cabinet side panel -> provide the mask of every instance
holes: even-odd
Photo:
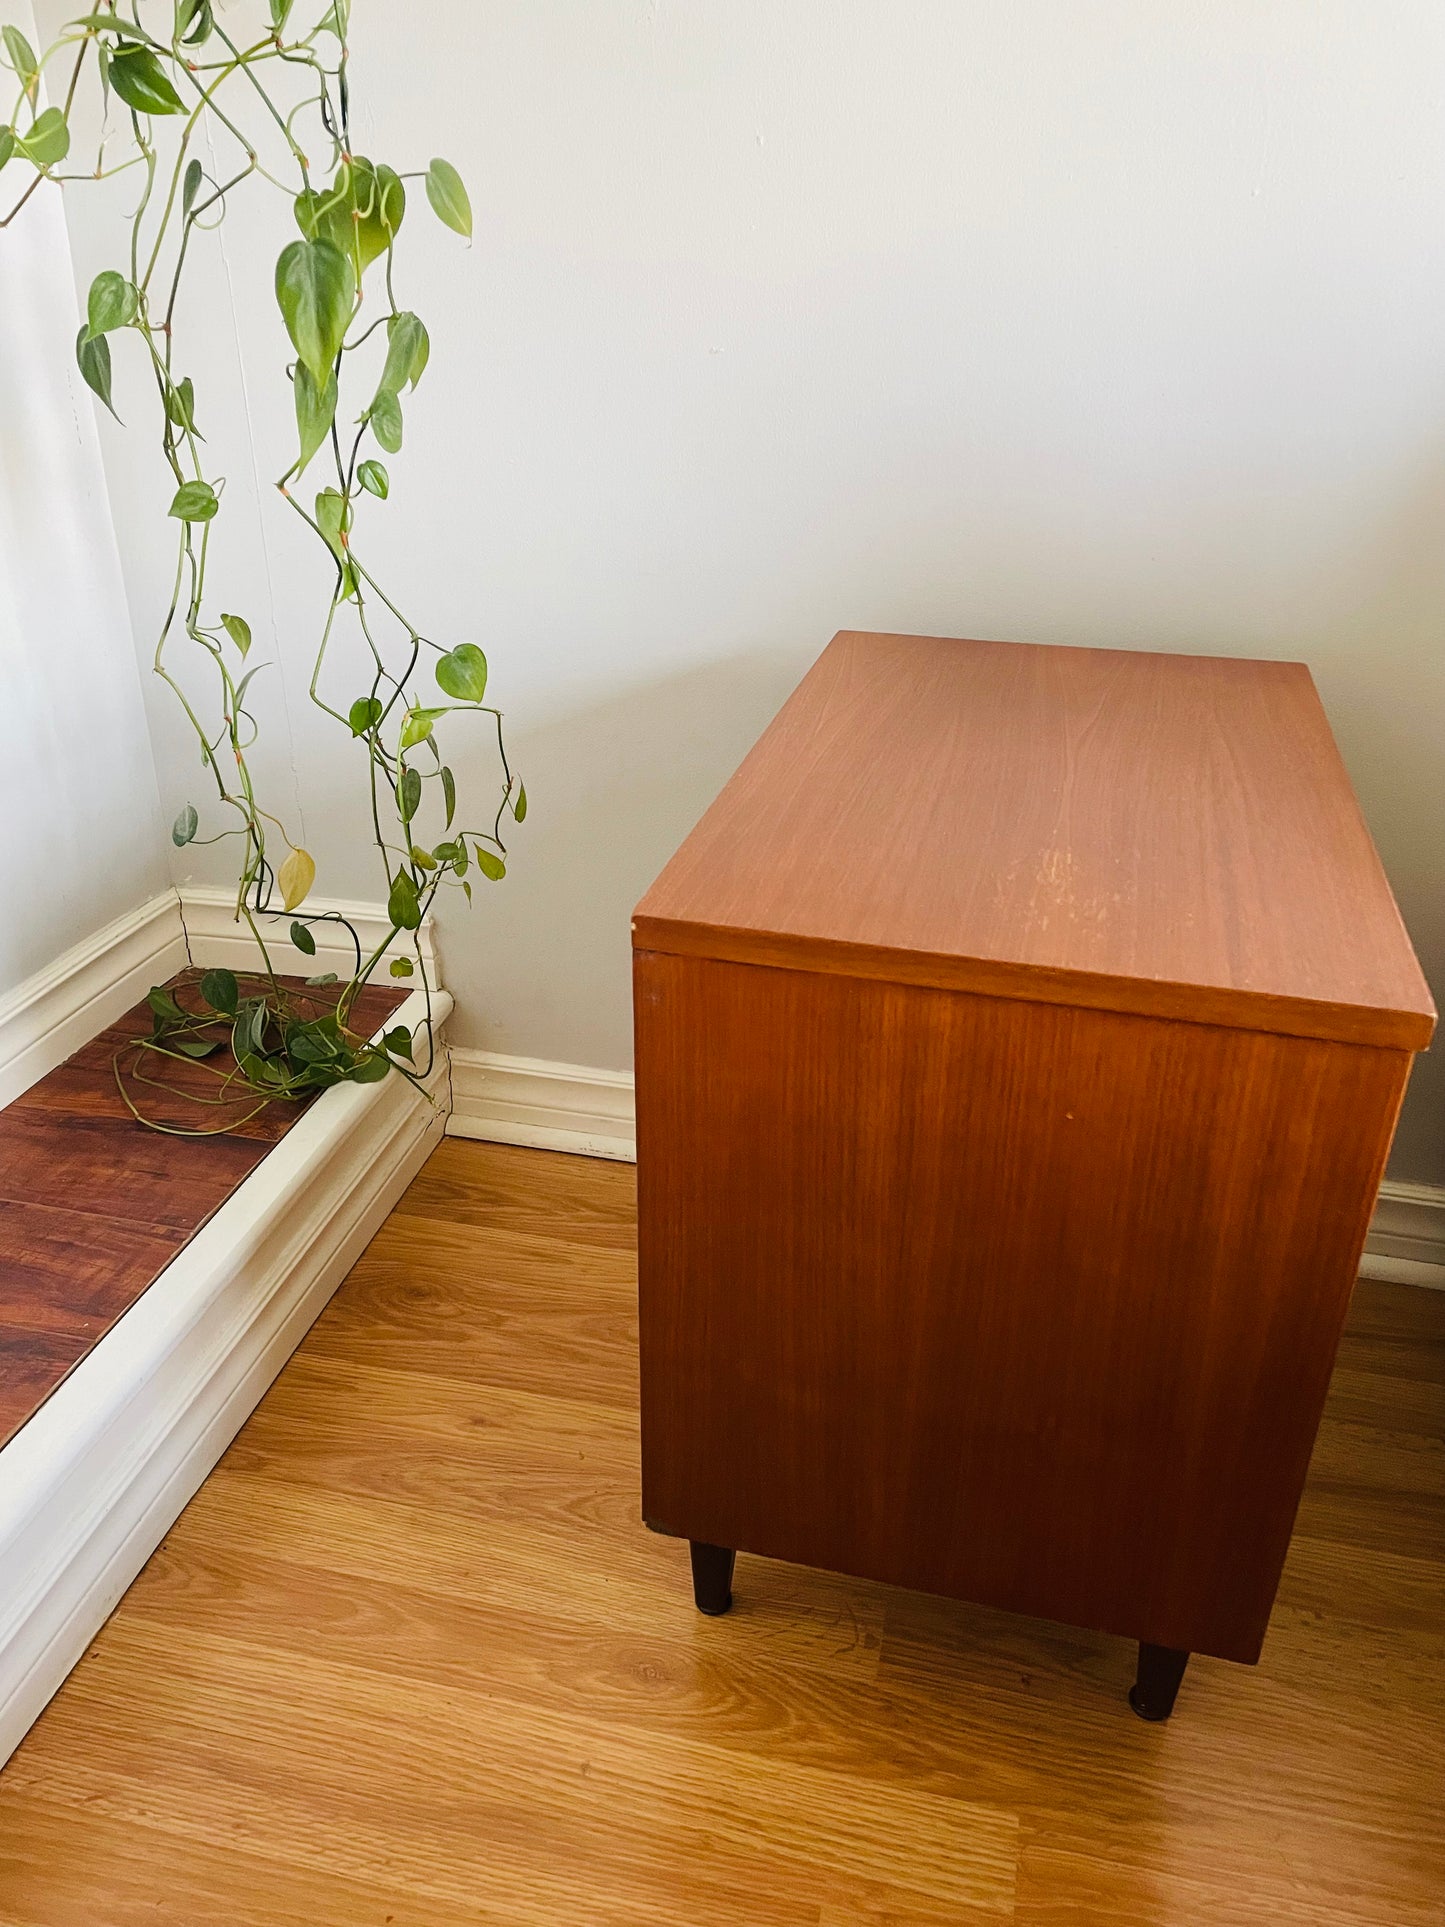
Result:
[[[1393,1051],[644,952],[635,958],[644,1511],[651,1522],[684,1535],[1233,1659],[1258,1657],[1410,1059]]]

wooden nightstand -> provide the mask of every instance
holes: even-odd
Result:
[[[648,1523],[691,1540],[698,1606],[725,1611],[739,1548],[1122,1634],[1142,1642],[1135,1710],[1166,1718],[1190,1650],[1253,1663],[1260,1652],[1369,1218],[1412,1059],[1432,1034],[1433,1006],[1304,665],[846,632],[835,639],[639,906],[634,923],[641,1291],[643,1506]]]

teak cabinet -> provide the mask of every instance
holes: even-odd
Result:
[[[698,1605],[724,1611],[739,1548],[1047,1617],[1141,1641],[1135,1710],[1165,1718],[1190,1650],[1252,1663],[1259,1654],[1411,1057],[1430,1040],[1434,1008],[1303,664],[846,632],[834,640],[638,907],[634,923],[644,1518],[691,1540]]]

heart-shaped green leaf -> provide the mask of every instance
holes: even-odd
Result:
[[[447,712],[442,708],[428,708],[414,707],[408,713],[403,726],[399,746],[402,751],[413,747],[431,735],[435,719]]]
[[[76,343],[76,355],[79,368],[86,383],[119,421],[112,399],[112,367],[108,341],[103,337],[93,337],[84,325],[79,332]]]
[[[312,1065],[336,1059],[342,1054],[338,1044],[318,1028],[310,1025],[297,1024],[290,1030],[287,1040],[288,1052],[297,1064]]]
[[[35,98],[38,75],[38,62],[29,42],[19,28],[12,25],[6,25],[0,30],[9,63],[13,68],[25,92],[31,99]]]
[[[174,38],[189,46],[198,46],[208,38],[214,27],[212,0],[175,0],[175,15]]]
[[[23,136],[16,134],[16,144],[39,168],[55,165],[68,154],[70,145],[70,131],[61,110],[50,106],[41,112]]]
[[[472,234],[472,211],[467,191],[456,169],[444,159],[436,158],[431,161],[426,178],[426,192],[433,210],[444,223],[469,240]]]
[[[403,312],[391,317],[387,323],[388,351],[378,390],[398,394],[408,382],[414,388],[429,358],[429,338],[424,325],[418,316],[410,312]]]
[[[475,854],[478,867],[489,880],[500,881],[506,876],[506,866],[504,860],[497,854],[478,842],[475,847]]]
[[[212,1055],[221,1048],[221,1041],[215,1038],[195,1037],[170,1039],[170,1047],[189,1058],[200,1060]]]
[[[294,920],[290,927],[290,939],[295,947],[307,955],[315,955],[316,945],[314,935],[306,925]]]
[[[282,252],[277,263],[275,279],[276,295],[293,346],[320,389],[324,389],[333,369],[352,312],[356,289],[352,264],[347,255],[325,238],[293,241]]]
[[[203,1000],[211,1009],[232,1017],[236,1014],[239,995],[237,979],[229,969],[218,968],[206,971],[200,981],[200,993]]]
[[[293,202],[297,225],[308,239],[325,239],[348,257],[359,279],[367,267],[391,245],[404,217],[406,196],[403,184],[392,168],[374,165],[362,155],[342,162],[328,188],[304,190]]]
[[[305,362],[297,361],[293,378],[293,393],[300,448],[297,472],[303,471],[309,461],[325,441],[331,429],[338,401],[338,383],[334,370],[329,373],[325,383],[319,387]]]
[[[481,702],[485,694],[487,682],[487,663],[483,651],[473,643],[462,643],[438,659],[434,672],[437,683],[443,691],[458,701]]]
[[[248,621],[237,615],[222,612],[221,619],[222,625],[244,659],[249,650],[252,640],[252,634]]]
[[[176,492],[168,512],[170,516],[188,523],[203,523],[213,518],[219,510],[219,500],[210,482],[198,480],[184,483]]]
[[[350,189],[353,212],[350,217],[354,230],[354,249],[362,272],[392,244],[405,212],[405,190],[395,171],[385,165],[375,166],[362,156],[352,161]]]
[[[391,960],[389,967],[389,974],[394,978],[410,978],[414,973],[414,968],[410,959],[403,957],[398,957]]]
[[[369,421],[379,445],[388,453],[399,453],[403,439],[403,420],[399,400],[394,393],[384,390],[377,394],[369,412]]]
[[[383,464],[373,459],[369,459],[360,464],[357,471],[357,478],[362,487],[380,499],[386,499],[389,494],[389,475]]]
[[[403,771],[398,788],[398,804],[403,823],[409,823],[413,819],[420,805],[422,786],[421,773],[413,768],[408,768]]]
[[[114,329],[129,325],[135,318],[138,306],[137,290],[132,283],[115,270],[106,270],[97,275],[91,284],[87,305],[87,317],[91,335],[100,336]]]
[[[194,805],[188,802],[177,815],[172,827],[172,840],[176,847],[182,847],[191,842],[197,833],[199,824],[198,813]]]
[[[139,114],[166,115],[184,113],[184,105],[156,56],[149,48],[127,42],[117,47],[111,57],[110,82],[118,97]]]
[[[200,439],[194,420],[194,388],[190,377],[184,377],[166,392],[165,403],[167,417],[172,423]]]
[[[364,734],[381,720],[384,706],[378,697],[364,697],[356,700],[350,707],[348,719],[353,736],[358,737]]]
[[[404,1057],[409,1061],[414,1061],[414,1050],[412,1034],[405,1025],[398,1025],[383,1033],[382,1046],[391,1054]]]
[[[188,1021],[188,1014],[165,986],[155,986],[147,994],[147,1003],[158,1021],[156,1027],[158,1033],[163,1024],[183,1023]]]
[[[349,238],[344,229],[334,224],[331,218],[331,198],[329,189],[306,189],[297,195],[293,203],[293,210],[298,226],[306,239],[327,238],[345,251]],[[336,238],[338,232],[342,237],[339,243]]]
[[[421,922],[419,902],[415,885],[408,872],[400,870],[392,883],[388,901],[388,915],[393,925],[400,929],[417,929]]]
[[[315,518],[322,533],[339,561],[345,564],[347,559],[343,536],[350,526],[349,504],[344,496],[337,490],[329,488],[320,492],[315,499]]]
[[[243,1000],[239,1005],[232,1029],[232,1049],[238,1061],[261,1054],[265,1048],[268,1012],[263,998]],[[250,1066],[251,1074],[258,1074],[260,1066]]]

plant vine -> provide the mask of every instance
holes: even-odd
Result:
[[[175,1083],[170,1069],[207,1063],[221,1131],[277,1099],[295,1099],[341,1081],[376,1081],[393,1070],[421,1083],[433,1059],[430,976],[419,933],[438,890],[505,875],[504,823],[525,820],[527,793],[508,763],[500,711],[487,700],[487,659],[476,644],[433,642],[386,592],[359,537],[364,517],[389,499],[392,479],[382,459],[402,448],[405,398],[417,390],[431,351],[425,323],[396,299],[395,252],[412,182],[421,181],[430,208],[449,229],[470,240],[473,218],[464,182],[445,159],[405,172],[354,153],[348,60],[350,0],[336,0],[306,33],[292,26],[295,0],[268,0],[254,33],[232,32],[209,0],[104,0],[37,54],[15,25],[0,30],[19,93],[10,123],[0,125],[0,172],[16,160],[34,171],[0,225],[12,222],[41,184],[136,174],[127,263],[94,276],[75,352],[83,379],[116,418],[112,341],[138,340],[159,407],[161,452],[175,487],[168,513],[177,525],[175,577],[152,659],[196,734],[217,824],[203,837],[201,808],[187,800],[171,828],[174,844],[236,843],[236,914],[258,946],[255,973],[210,970],[183,990],[151,990],[152,1034],[116,1056],[116,1079],[135,1116],[162,1129],[190,1131],[142,1109],[144,1090],[194,1096],[194,1071]],[[248,617],[212,607],[206,575],[225,490],[200,429],[194,378],[183,370],[186,273],[195,237],[219,227],[234,196],[254,179],[289,197],[295,226],[275,265],[275,297],[296,358],[289,365],[297,448],[275,487],[313,536],[331,587],[310,676],[309,697],[366,751],[370,829],[385,874],[388,933],[370,952],[338,912],[306,907],[317,874],[313,857],[258,800],[248,757],[258,732],[246,698],[257,672]],[[458,717],[484,718],[499,761],[499,800],[478,828],[459,816],[458,784],[437,737]],[[412,1031],[398,1024],[372,1040],[354,1022],[357,997],[386,957],[393,978],[413,979],[426,996],[426,1062],[417,1062]],[[296,995],[271,954],[277,938],[261,923],[280,908],[297,952],[316,957],[316,925],[344,925],[355,958],[351,974],[319,973]],[[79,85],[93,63],[102,120],[93,166],[67,173]],[[193,701],[172,658],[179,637],[193,645],[210,678],[213,712]],[[343,635],[360,665],[345,705],[329,698]],[[59,104],[47,104],[42,85],[52,67],[65,75]],[[326,480],[315,493],[301,478],[319,456]],[[423,665],[430,666],[437,695],[420,687]]]

